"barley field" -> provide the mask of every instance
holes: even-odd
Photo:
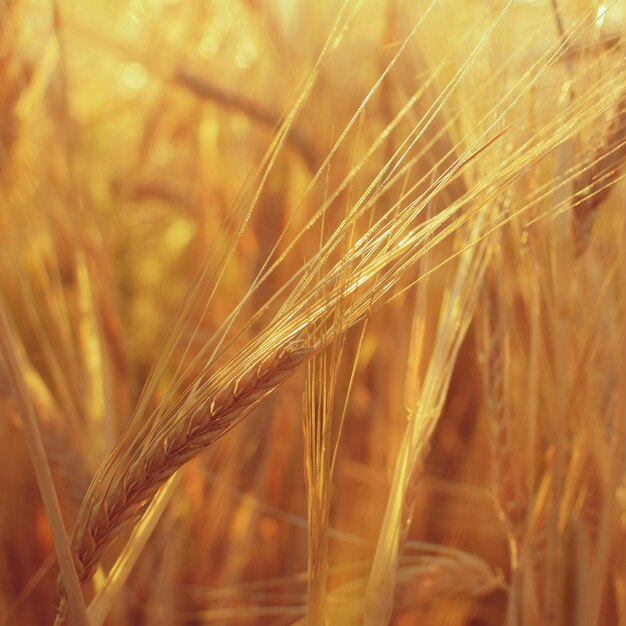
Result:
[[[626,30],[625,0],[0,0],[0,626],[192,626],[211,624],[262,626],[626,626]]]

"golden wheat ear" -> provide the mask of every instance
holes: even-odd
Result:
[[[224,435],[273,391],[287,381],[310,354],[310,350],[298,343],[286,346],[260,362],[256,363],[239,377],[216,389],[209,399],[196,406],[190,407],[171,428],[131,461],[123,479],[112,487],[102,500],[88,503],[81,519],[85,522],[77,527],[72,547],[81,582],[89,582],[104,549],[116,536],[122,524],[137,517],[143,504],[152,499],[162,485],[185,463],[207,448]]]

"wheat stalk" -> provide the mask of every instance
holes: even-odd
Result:
[[[514,447],[514,438],[508,401],[507,378],[507,357],[504,321],[501,300],[493,268],[486,275],[483,296],[484,327],[483,337],[485,348],[484,360],[486,399],[492,433],[493,477],[494,497],[499,514],[512,542],[513,560],[517,560],[518,546],[524,530],[527,504],[526,500],[527,490],[524,484],[520,463]]]
[[[479,556],[460,550],[437,545],[421,544],[419,553],[405,555],[400,560],[397,575],[397,587],[394,594],[394,608],[398,609],[428,606],[434,602],[455,598],[468,598],[477,597],[499,590],[505,590],[506,586],[500,573],[495,571]],[[364,577],[359,576],[350,581],[334,588],[329,592],[331,624],[360,623],[371,618],[367,604],[363,604],[362,599],[367,582]],[[378,624],[388,623],[379,620]]]
[[[50,525],[63,580],[68,587],[69,605],[76,626],[89,626],[86,610],[76,571],[72,560],[69,543],[66,535],[59,503],[53,482],[40,431],[11,338],[10,324],[5,311],[4,302],[0,301],[0,352],[3,356],[19,408],[27,444]]]
[[[406,558],[399,569],[398,580],[400,589],[399,598],[400,604],[409,606],[421,603],[429,603],[438,598],[464,597],[463,598],[479,596],[504,587],[504,581],[499,573],[495,573],[484,560],[474,555],[459,551],[449,555]]]
[[[105,547],[112,541],[122,524],[137,515],[142,504],[150,500],[166,480],[182,465],[215,442],[262,401],[268,394],[286,381],[312,351],[298,342],[285,347],[252,367],[241,376],[231,381],[216,391],[210,400],[200,405],[176,422],[166,435],[132,462],[126,473],[125,478],[108,493],[103,500],[88,504],[82,513],[72,547],[81,582],[86,583],[92,576],[96,565]]]

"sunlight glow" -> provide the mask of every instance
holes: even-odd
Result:
[[[598,28],[602,28],[603,25],[605,20],[605,16],[607,11],[607,7],[605,4],[601,4],[598,8],[596,16],[596,20],[595,22]]]

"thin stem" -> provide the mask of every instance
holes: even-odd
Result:
[[[84,600],[71,553],[54,484],[34,411],[19,366],[11,338],[11,331],[5,308],[4,302],[0,299],[0,351],[3,355],[18,407],[29,451],[49,523],[61,572],[66,590],[71,614],[75,626],[89,626]]]

